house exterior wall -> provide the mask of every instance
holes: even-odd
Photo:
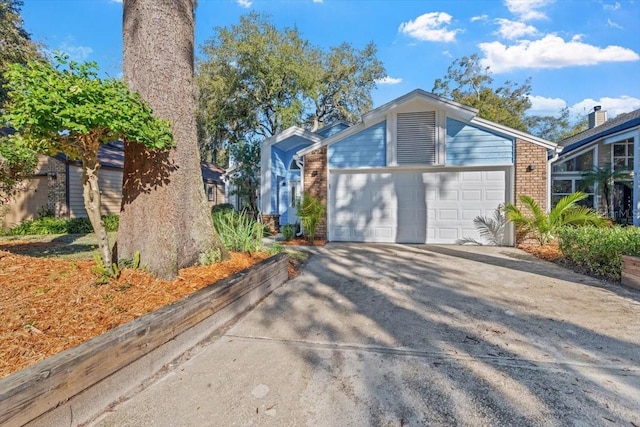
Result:
[[[295,162],[294,156],[297,151],[304,147],[304,145],[299,145],[286,151],[280,149],[276,147],[271,147],[271,172],[270,177],[271,181],[270,202],[270,210],[264,213],[268,215],[279,215],[279,224],[288,224],[289,211],[291,208],[291,203],[289,191],[289,183],[293,180],[300,181],[301,177],[301,173],[299,169],[289,169],[292,162]]]
[[[99,172],[99,183],[101,194],[101,215],[114,214],[119,214],[121,205],[121,201],[122,195],[121,191],[122,187],[122,170],[118,170],[101,168]],[[69,213],[69,218],[86,217],[87,213],[84,204],[82,185],[82,170],[80,166],[73,165],[69,165],[69,183],[68,187]]]
[[[7,229],[17,225],[23,221],[36,218],[40,210],[45,210],[57,217],[63,217],[67,215],[66,198],[66,170],[65,163],[55,158],[42,155],[38,155],[38,163],[34,172],[34,177],[21,184],[22,189],[18,193],[15,198],[5,205],[0,207],[0,216],[2,228]]]
[[[527,195],[533,198],[543,210],[547,207],[548,180],[547,171],[547,149],[532,143],[520,139],[516,139],[516,146],[514,175],[515,179],[515,205],[522,208],[519,198],[520,195]],[[516,243],[523,243],[522,236],[516,236]],[[530,165],[535,165],[535,169],[531,170]]]
[[[328,150],[328,161],[331,168],[382,167],[386,166],[386,121],[382,121],[362,131],[348,137],[330,146]]]
[[[304,191],[314,197],[318,197],[320,201],[326,208],[328,205],[328,182],[327,147],[322,147],[304,156],[304,168],[303,173]],[[327,211],[326,209],[316,231],[316,237],[320,239],[327,239]]]
[[[214,206],[220,204],[226,203],[226,199],[225,188],[224,184],[213,182],[205,182],[205,192],[210,210]]]
[[[446,159],[446,165],[451,166],[492,165],[511,165],[513,162],[514,152],[512,139],[507,138],[451,118],[447,118],[446,147],[445,145]]]

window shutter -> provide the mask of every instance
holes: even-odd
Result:
[[[425,112],[398,113],[397,118],[397,162],[400,165],[417,164],[436,164],[435,139],[436,131],[434,110]]]

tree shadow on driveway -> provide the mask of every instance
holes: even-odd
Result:
[[[621,298],[605,286],[595,287],[568,280],[573,273],[541,261],[524,262],[500,254],[501,248],[482,248],[460,251],[446,247],[387,245],[329,244],[310,260],[302,274],[278,290],[230,333],[242,339],[243,331],[253,331],[245,339],[261,339],[289,347],[313,368],[313,375],[302,398],[315,402],[309,420],[324,425],[461,425],[579,425],[640,424],[640,369],[638,365],[640,342],[640,307],[633,298]]]

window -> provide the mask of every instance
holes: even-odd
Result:
[[[632,137],[627,140],[613,144],[612,155],[612,164],[615,171],[622,170],[633,170],[634,156],[634,141]]]
[[[206,186],[206,190],[208,201],[216,202],[215,201],[216,189],[215,185],[208,185]]]
[[[577,191],[580,191],[587,194],[587,198],[578,203],[578,204],[591,208],[595,208],[595,201],[594,184],[586,185],[582,179],[578,177],[556,179],[553,180],[552,189],[552,207],[554,207],[562,197],[572,194]]]
[[[294,208],[296,207],[297,202],[297,198],[296,189],[297,189],[296,185],[292,185],[291,188],[291,207]]]
[[[436,140],[435,111],[427,111],[425,112],[398,113],[397,118],[396,149],[397,147],[397,163],[401,165],[424,164],[435,164],[436,160],[436,153],[435,146]]]
[[[563,162],[558,163],[553,166],[553,172],[560,172],[589,171],[593,169],[594,150],[589,151],[584,153]]]

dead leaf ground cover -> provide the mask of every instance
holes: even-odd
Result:
[[[94,272],[95,262],[85,253],[83,259],[78,259],[78,254],[65,248],[66,242],[54,241],[13,240],[0,242],[0,340],[0,378],[81,343],[144,314],[150,312],[246,268],[268,257],[268,253],[245,254],[232,252],[229,260],[210,266],[197,266],[180,270],[178,278],[172,281],[163,281],[155,278],[141,269],[123,269],[119,278],[102,285],[97,284],[98,278]],[[303,261],[298,255],[290,267],[290,274],[294,274]],[[56,254],[61,251],[69,254],[64,258]],[[53,253],[55,257],[46,257]]]

